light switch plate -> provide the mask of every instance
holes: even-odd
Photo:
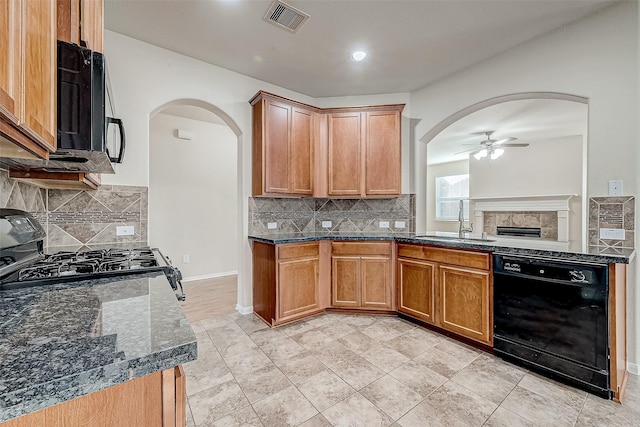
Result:
[[[379,221],[379,228],[389,228],[389,221]]]
[[[397,229],[403,229],[407,226],[406,225],[405,221],[395,221],[394,226]]]
[[[267,223],[267,228],[270,229],[276,229],[277,227],[277,223],[275,222],[271,222]]]
[[[183,255],[183,263],[189,263],[190,261],[190,257],[187,253],[187,255]]]
[[[325,228],[331,228],[332,226],[332,221],[322,221],[322,227]]]
[[[117,226],[116,229],[116,235],[119,236],[127,236],[134,235],[134,226]]]
[[[619,196],[623,195],[623,181],[621,180],[610,180],[609,183],[609,196]]]
[[[615,240],[625,240],[625,230],[623,229],[599,228],[600,239]]]

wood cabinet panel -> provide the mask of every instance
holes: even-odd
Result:
[[[329,155],[328,166],[328,196],[343,196],[350,195],[357,196],[361,194],[362,162],[361,147],[362,143],[363,127],[362,115],[358,112],[346,113],[329,114],[328,119],[328,151]]]
[[[443,265],[439,265],[440,294],[440,324],[443,328],[483,343],[492,345],[491,322],[491,313],[490,272]]]
[[[292,112],[291,139],[291,188],[294,193],[312,195],[314,187],[313,185],[314,169],[314,148],[313,137],[315,133],[314,119],[315,113],[309,110],[293,107]]]
[[[377,111],[366,113],[365,174],[365,196],[385,196],[401,194],[401,155],[400,132],[400,111]]]
[[[23,0],[0,0],[0,57],[3,59],[0,62],[0,115],[15,124],[19,124],[20,108],[21,108],[20,97],[21,71],[22,69],[21,56],[21,45],[20,41],[21,29],[21,11]]]
[[[103,52],[103,0],[81,0],[81,38],[85,43],[87,47],[94,51]]]
[[[119,427],[123,426],[134,427],[184,427],[186,420],[186,399],[185,378],[181,367],[163,370],[65,402],[41,410],[3,423],[2,427],[67,427],[72,426],[95,427]]]
[[[398,311],[412,316],[435,325],[435,300],[436,278],[437,264],[432,262],[411,260],[398,258]]]
[[[309,243],[304,243],[292,245],[278,245],[278,259],[281,260],[294,258],[311,257],[317,257],[319,254],[319,248],[317,242],[313,242]]]
[[[426,260],[452,265],[489,270],[491,257],[489,253],[467,251],[463,250],[439,248],[430,246],[422,245],[398,244],[398,256],[402,257]]]
[[[332,253],[336,255],[391,255],[391,243],[387,242],[332,242]]]
[[[290,317],[303,313],[319,309],[319,260],[316,253],[315,258],[280,261],[278,264],[278,283],[279,291],[278,306],[279,320],[285,320]]]
[[[360,289],[361,285],[360,264],[360,257],[338,256],[332,256],[332,305],[336,307],[360,307]]]
[[[289,130],[291,115],[291,106],[267,99],[266,104],[265,124],[266,138],[264,146],[265,166],[264,170],[265,184],[265,192],[272,193],[289,193],[289,178],[290,174],[289,163]]]
[[[366,308],[379,309],[391,309],[392,305],[391,272],[391,259],[388,257],[384,258],[376,257],[361,257],[361,274],[362,278],[361,291],[361,306]]]
[[[21,119],[20,128],[37,142],[53,151],[56,146],[56,72],[57,68],[56,59],[56,3],[52,1],[25,1],[22,24],[23,61],[22,102],[23,113]]]

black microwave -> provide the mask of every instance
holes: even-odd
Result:
[[[57,46],[57,151],[50,154],[50,161],[64,162],[70,164],[77,163],[80,168],[93,172],[114,173],[110,163],[122,163],[125,145],[125,136],[122,120],[105,116],[106,87],[105,82],[105,59],[103,54],[75,44],[58,41]],[[110,125],[118,128],[119,141],[113,141],[112,151],[119,153],[113,157],[110,153],[107,138]]]

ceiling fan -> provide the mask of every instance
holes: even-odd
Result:
[[[513,137],[509,137],[497,140],[490,137],[495,131],[484,131],[476,134],[486,135],[486,140],[480,141],[480,148],[475,148],[455,153],[458,154],[469,152],[478,160],[484,157],[489,156],[493,160],[501,156],[504,152],[504,147],[527,147],[529,143],[510,143],[518,138]],[[466,145],[473,145],[477,147],[477,144],[463,144]]]

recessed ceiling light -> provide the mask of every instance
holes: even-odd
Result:
[[[353,51],[351,55],[352,60],[357,61],[361,61],[366,58],[367,55],[366,52],[362,51]]]

